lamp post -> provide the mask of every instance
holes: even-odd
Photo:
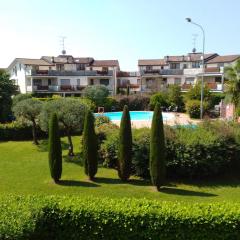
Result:
[[[204,65],[204,59],[205,43],[205,32],[202,26],[201,25],[196,23],[191,20],[191,18],[186,18],[186,21],[194,25],[195,25],[201,29],[203,35],[202,56],[202,71],[201,88],[201,95],[200,112],[200,119],[203,119],[203,101],[204,95],[203,97],[204,93],[204,70],[205,72]]]

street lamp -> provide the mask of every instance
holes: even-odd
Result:
[[[200,118],[203,119],[203,100],[204,90],[203,92],[204,88],[204,59],[205,43],[205,33],[203,27],[199,24],[196,23],[191,20],[191,18],[186,18],[186,21],[194,25],[195,25],[201,29],[203,35],[202,56],[202,71],[201,88],[201,96],[200,113]]]

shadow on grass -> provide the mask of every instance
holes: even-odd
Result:
[[[48,140],[44,139],[45,140],[41,140],[39,143],[39,145],[37,145],[39,153],[40,152],[47,152],[48,150]],[[61,141],[62,150],[67,150],[69,146],[66,142]]]
[[[101,186],[92,182],[87,182],[72,180],[61,180],[58,184],[58,185],[70,187],[72,186],[75,187],[75,186],[80,187],[99,187]]]
[[[240,179],[236,177],[222,177],[221,179],[217,179],[213,180],[212,179],[206,180],[186,181],[181,181],[181,183],[188,185],[196,186],[200,188],[206,188],[206,187],[214,189],[214,188],[225,187],[240,187]]]
[[[214,197],[218,196],[218,195],[210,193],[195,191],[183,189],[175,188],[174,188],[165,187],[161,189],[160,192],[168,194],[179,195],[185,196],[189,196],[206,197]]]

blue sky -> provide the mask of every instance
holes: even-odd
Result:
[[[92,56],[96,59],[119,59],[122,70],[137,70],[137,60],[143,58],[160,58],[166,55],[182,55],[191,51],[193,47],[193,34],[198,34],[196,45],[197,50],[201,50],[202,35],[198,28],[186,22],[185,18],[190,17],[196,22],[200,23],[204,26],[206,33],[206,52],[216,52],[220,54],[231,54],[240,53],[240,22],[239,18],[240,0],[203,0],[199,1],[193,0],[173,0],[169,1],[155,0],[39,0],[10,0],[6,1],[2,0],[0,6],[0,67],[7,67],[15,57],[38,58],[43,55],[58,55],[61,50],[59,36],[67,36],[66,43],[67,53],[80,57]]]

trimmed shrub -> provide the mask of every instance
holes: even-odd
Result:
[[[192,118],[198,118],[196,119],[200,118],[200,108],[201,102],[198,100],[190,100],[186,102],[186,109],[191,119]],[[209,104],[207,102],[203,102],[203,114],[205,114],[205,112],[209,110]]]
[[[165,161],[166,155],[165,142],[163,125],[163,121],[162,116],[161,107],[159,103],[158,102],[155,106],[152,122],[151,128],[150,147],[150,170],[151,180],[153,185],[156,186],[157,190],[159,191],[161,186],[163,186],[165,182]]]
[[[98,198],[90,197],[86,198],[55,196],[43,196],[19,197],[9,196],[7,197],[1,197],[0,214],[0,239],[7,239],[24,240],[38,239],[65,240],[63,239],[75,240],[84,239],[88,240],[97,239],[101,240],[110,239],[126,240],[128,239],[137,240],[141,239],[164,240],[174,239],[179,240],[184,240],[188,239],[201,240],[205,239],[212,240],[239,239],[240,233],[240,212],[239,203],[216,203],[212,204],[198,203],[185,204],[178,202],[160,202],[143,199],[132,199],[126,198],[120,199]]]
[[[98,145],[94,127],[94,117],[91,111],[89,110],[88,110],[85,116],[84,125],[83,136],[82,140],[83,146],[83,152],[84,166],[85,174],[90,177],[88,179],[93,180],[97,172],[98,164]]]
[[[119,138],[119,148],[118,167],[118,175],[121,180],[125,181],[129,179],[131,172],[132,149],[132,140],[131,121],[129,112],[127,106],[124,106],[123,112],[120,125]]]
[[[32,128],[30,125],[19,123],[21,122],[15,121],[14,122],[5,124],[0,124],[0,141],[15,141],[28,140],[32,140]],[[47,134],[39,129],[37,129],[37,134],[38,138],[46,138],[47,136]]]
[[[32,94],[18,94],[14,96],[12,100],[12,105],[14,106],[19,102],[26,99],[32,98]]]
[[[61,142],[59,132],[58,120],[57,115],[55,112],[51,117],[49,123],[49,137],[48,148],[49,154],[48,152],[49,160],[49,165],[51,176],[55,182],[58,182],[61,177],[62,171],[62,153]]]

